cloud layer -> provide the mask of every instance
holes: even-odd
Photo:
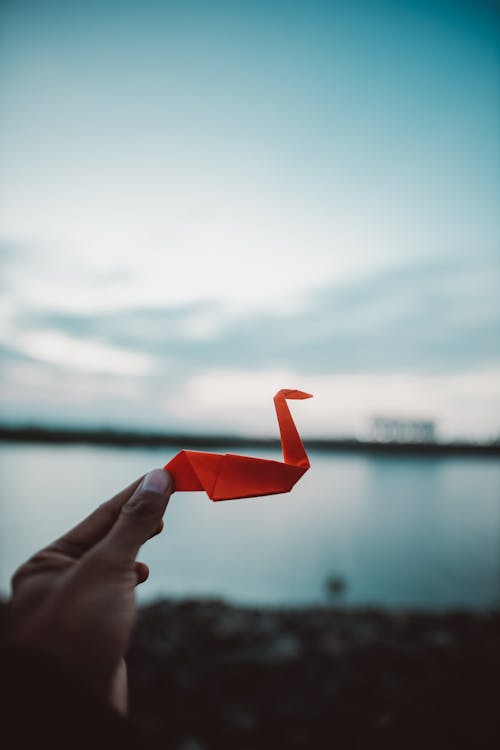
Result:
[[[318,405],[308,409],[311,419],[307,430],[311,435],[366,431],[369,416],[380,412],[439,418],[446,434],[495,435],[500,423],[491,410],[500,402],[500,388],[494,381],[500,369],[498,267],[494,261],[479,266],[472,260],[457,262],[413,263],[340,283],[331,282],[306,292],[296,303],[293,313],[235,311],[215,301],[81,313],[13,305],[3,335],[3,375],[4,411],[7,417],[148,427],[243,431],[272,434],[274,428],[268,402],[274,388],[296,386],[318,391]]]

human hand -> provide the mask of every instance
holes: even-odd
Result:
[[[34,649],[47,655],[72,672],[124,714],[127,706],[127,678],[124,657],[136,610],[135,587],[147,579],[150,570],[143,562],[136,562],[136,556],[143,542],[162,531],[162,517],[173,489],[172,475],[161,469],[155,469],[100,506],[88,517],[66,534],[33,556],[15,572],[12,582],[13,592],[10,610],[10,644]]]

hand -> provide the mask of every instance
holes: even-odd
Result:
[[[135,586],[148,578],[149,570],[143,562],[136,562],[136,556],[143,542],[163,530],[162,517],[173,489],[171,474],[157,468],[99,507],[91,515],[62,537],[36,554],[18,569],[12,580],[13,593],[10,611],[10,643],[34,649],[47,655],[79,677],[124,714],[127,706],[127,678],[124,657],[136,610]]]

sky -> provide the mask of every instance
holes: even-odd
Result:
[[[293,405],[303,435],[368,435],[373,416],[435,419],[440,438],[490,439],[500,436],[500,55],[498,10],[494,2],[403,0],[225,2],[100,0],[3,0],[1,25],[0,94],[1,417],[4,422],[275,435],[271,397],[282,386],[313,392],[315,399]]]

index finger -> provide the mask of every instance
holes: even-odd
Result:
[[[132,495],[143,479],[143,475],[109,500],[103,503],[87,517],[50,545],[48,549],[54,549],[74,557],[79,557],[103,538],[110,530],[119,516],[122,507]]]

